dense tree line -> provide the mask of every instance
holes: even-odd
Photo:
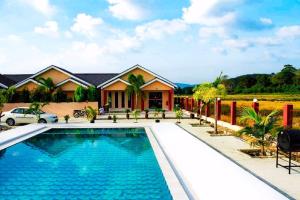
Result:
[[[262,93],[300,93],[300,69],[295,67],[292,65],[284,65],[283,69],[279,73],[265,74],[250,74],[239,76],[235,78],[225,79],[224,81],[228,94],[239,94]],[[175,94],[180,95],[189,95],[193,94],[191,86],[187,88],[178,88],[175,90]]]

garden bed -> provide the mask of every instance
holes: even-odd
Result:
[[[259,149],[242,149],[238,150],[240,151],[245,154],[246,154],[251,157],[254,158],[275,158],[276,156],[275,152],[269,151],[266,152],[267,155],[263,155],[261,154],[261,150]]]

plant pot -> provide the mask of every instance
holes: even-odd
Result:
[[[109,114],[108,119],[109,120],[113,119],[112,118]]]
[[[194,113],[191,113],[190,116],[191,119],[194,119],[195,117]]]
[[[91,123],[95,123],[95,120],[94,119],[89,122]]]
[[[158,123],[161,121],[158,119],[156,119],[155,122]]]
[[[162,113],[162,118],[165,119],[166,117],[165,113]]]
[[[127,113],[126,116],[127,119],[131,118],[130,117],[129,113]]]
[[[145,119],[148,119],[149,117],[148,113],[145,114]]]

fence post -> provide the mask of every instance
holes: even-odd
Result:
[[[234,100],[231,104],[231,125],[236,125],[236,103]]]
[[[260,112],[259,111],[259,103],[256,101],[255,100],[252,104],[252,106],[256,113]]]
[[[283,124],[284,128],[292,128],[293,116],[293,105],[291,104],[286,104],[285,106],[284,104],[283,111]]]
[[[201,100],[198,100],[198,107],[197,114],[200,114]]]
[[[194,109],[193,111],[194,105],[194,98],[192,96],[191,101],[191,110],[193,113]]]
[[[210,113],[210,105],[208,104],[206,104],[205,112],[205,116],[208,117],[209,117]]]
[[[217,101],[217,120],[221,120],[221,99],[218,98]]]
[[[188,102],[189,98],[187,97],[185,97],[185,110],[188,110]]]

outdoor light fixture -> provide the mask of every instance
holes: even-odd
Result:
[[[217,101],[220,101],[222,99],[219,97],[218,96]]]
[[[257,102],[259,101],[255,98],[254,97],[253,102],[257,103],[255,102]]]

